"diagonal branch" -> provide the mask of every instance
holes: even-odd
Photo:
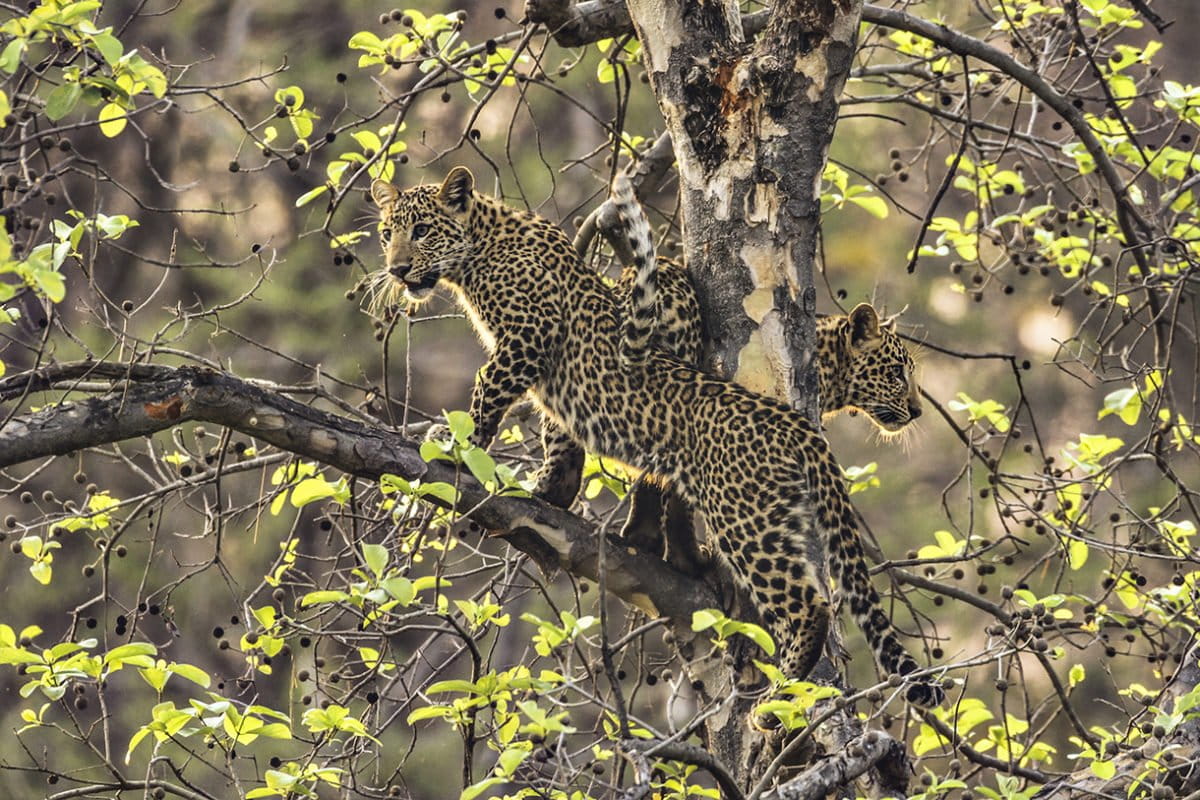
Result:
[[[722,791],[723,800],[744,800],[745,796],[737,782],[724,765],[708,750],[686,742],[627,739],[622,742],[622,749],[637,751],[649,756],[686,763],[706,770],[714,777]]]
[[[457,509],[486,529],[500,532],[510,544],[540,561],[592,580],[598,580],[598,537],[594,526],[571,513],[535,499],[491,495],[476,480],[445,462],[426,463],[419,455],[418,444],[393,432],[312,408],[250,381],[209,369],[108,363],[76,362],[15,375],[0,381],[0,401],[85,380],[92,386],[98,379],[111,382],[110,392],[55,404],[34,413],[12,417],[0,430],[0,470],[21,463],[160,432],[193,420],[218,424],[290,452],[362,478],[374,480],[386,472],[408,478],[455,484],[460,494]],[[709,586],[676,570],[658,558],[615,543],[607,548],[608,588],[631,604],[678,621],[676,635],[691,639],[691,612],[721,605]]]
[[[878,731],[869,731],[847,747],[765,794],[762,800],[819,800],[844,787],[886,760],[893,760],[903,764],[907,761],[904,747],[899,741]],[[837,791],[838,796],[843,796],[845,792]]]

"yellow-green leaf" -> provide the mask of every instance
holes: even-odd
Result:
[[[1068,557],[1071,570],[1078,570],[1083,567],[1087,560],[1089,555],[1089,549],[1087,545],[1084,541],[1076,539],[1071,539],[1068,544]]]
[[[119,135],[127,125],[126,110],[116,103],[109,103],[102,107],[99,113],[100,130],[107,138],[113,138]]]

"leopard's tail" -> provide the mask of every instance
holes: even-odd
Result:
[[[809,484],[820,496],[817,504],[819,521],[826,534],[830,568],[835,583],[841,591],[855,621],[871,645],[877,662],[885,673],[906,677],[921,668],[900,642],[897,632],[883,609],[881,598],[872,585],[858,529],[857,520],[840,476],[840,471],[827,447],[819,458],[811,461],[808,472]],[[908,679],[906,698],[915,704],[926,707],[938,705],[944,700],[944,690],[936,679],[920,677]]]
[[[649,220],[633,192],[633,187],[627,176],[620,174],[614,179],[611,190],[611,200],[631,249],[636,276],[631,290],[630,306],[623,321],[620,341],[622,358],[627,364],[635,365],[643,363],[656,325],[656,308],[658,293],[656,254]]]

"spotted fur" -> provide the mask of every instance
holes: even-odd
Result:
[[[620,175],[613,181],[611,200],[625,231],[633,256],[634,278],[629,287],[629,306],[624,315],[620,342],[623,359],[628,365],[640,365],[644,363],[652,334],[656,327],[656,302],[659,295],[657,283],[658,273],[655,262],[655,253],[651,230],[644,213],[633,192],[631,183],[625,175]]]
[[[896,433],[923,414],[912,355],[896,332],[894,319],[882,321],[873,306],[863,302],[844,315],[825,316],[817,322],[819,398],[823,418],[844,411],[861,411],[886,433]],[[624,310],[622,346],[635,353],[654,337],[654,345],[691,365],[697,365],[701,338],[699,308],[694,288],[682,263],[661,257],[655,262],[651,227],[628,179],[623,174],[613,181],[611,200],[633,254],[632,263],[623,272],[617,288]]]
[[[440,282],[455,293],[490,355],[475,384],[470,411],[476,422],[474,444],[489,446],[506,410],[528,393],[551,421],[586,448],[666,477],[704,517],[715,545],[752,596],[760,616],[781,648],[780,668],[792,677],[805,677],[819,657],[829,626],[829,610],[804,551],[804,527],[811,514],[825,541],[832,574],[884,670],[906,676],[919,668],[901,645],[872,585],[842,477],[818,428],[793,409],[687,365],[650,347],[641,364],[627,365],[621,357],[621,316],[617,301],[598,275],[579,260],[563,230],[548,221],[475,192],[470,171],[455,167],[440,186],[424,185],[401,191],[379,180],[371,187],[389,237],[384,247],[385,270],[418,299]],[[910,683],[908,697],[921,704],[939,703],[943,694],[936,684],[918,679]]]

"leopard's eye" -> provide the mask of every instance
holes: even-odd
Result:
[[[379,233],[382,244],[386,245],[390,242],[392,235],[392,230],[389,228],[381,228]]]
[[[905,367],[902,365],[896,365],[892,367],[892,373],[893,377],[897,380],[903,381],[905,378]]]
[[[423,223],[417,223],[412,230],[411,237],[414,242],[425,237],[430,231],[430,225]]]

